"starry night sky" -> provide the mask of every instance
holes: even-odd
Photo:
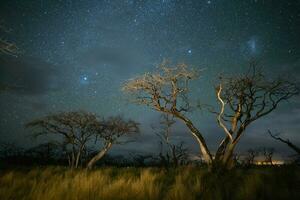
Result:
[[[149,108],[129,104],[119,88],[128,79],[149,71],[153,71],[156,65],[166,58],[174,62],[185,62],[195,68],[203,69],[200,79],[192,85],[193,99],[201,98],[201,102],[215,105],[214,87],[219,73],[232,74],[245,71],[250,59],[257,59],[270,77],[283,76],[298,78],[300,74],[300,0],[273,1],[263,0],[185,0],[140,0],[110,0],[59,0],[0,0],[0,18],[4,25],[12,30],[7,33],[1,32],[1,38],[14,42],[20,50],[20,54],[16,57],[2,55],[0,61],[0,81],[17,87],[14,90],[0,94],[0,142],[15,142],[21,145],[33,145],[39,143],[28,138],[29,131],[24,129],[24,124],[35,118],[59,111],[80,110],[92,111],[102,116],[122,115],[142,123],[142,132],[137,142],[114,148],[114,151],[131,152],[155,152],[158,146],[157,137],[149,126],[158,122],[159,115]],[[291,153],[288,148],[270,138],[266,133],[267,129],[282,132],[282,137],[288,138],[296,144],[300,144],[300,98],[296,97],[280,106],[274,113],[251,126],[239,146],[240,151],[262,146],[274,146],[279,154]],[[224,133],[216,125],[214,116],[204,111],[195,110],[189,115],[204,134],[209,146],[214,149]],[[193,153],[198,153],[197,145],[182,124],[176,124],[173,134],[174,140],[183,140]]]

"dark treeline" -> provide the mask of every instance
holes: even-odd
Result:
[[[28,148],[23,148],[12,143],[0,143],[0,162],[2,167],[21,166],[21,167],[44,166],[54,165],[61,166],[70,166],[64,149],[55,144],[49,142]],[[129,155],[113,154],[106,153],[95,165],[98,166],[134,167],[163,167],[168,168],[173,167],[190,165],[199,166],[205,165],[205,163],[199,159],[193,159],[189,157],[188,150],[184,146],[182,142],[178,145],[174,145],[176,149],[176,155],[172,158],[172,151],[159,151],[161,152],[151,154],[147,153],[130,153]],[[259,147],[261,148],[251,149],[243,153],[234,155],[235,166],[245,168],[253,167],[257,164],[272,166],[278,163],[274,163],[273,156],[275,152],[274,148],[268,147]],[[89,160],[97,154],[97,150],[88,149],[83,155],[78,166],[80,168],[85,167]],[[285,164],[300,164],[300,155],[296,154],[288,157],[289,162],[285,162]],[[162,143],[159,142],[160,148],[170,148],[167,146],[162,147]]]
[[[52,143],[45,143],[29,148],[23,148],[16,145],[12,143],[2,143],[0,146],[0,159],[1,165],[12,166],[10,165],[19,166],[52,165],[69,166],[68,158],[66,156],[64,149]],[[190,164],[200,164],[200,161],[195,161],[189,160],[187,154],[176,163],[172,161],[167,153],[163,154],[162,152],[155,154],[131,154],[126,156],[122,155],[118,155],[105,154],[103,157],[96,165],[101,166],[117,166],[121,167],[134,166],[138,167],[155,166],[163,166],[167,167]],[[85,167],[87,162],[92,158],[98,153],[96,150],[90,149],[83,154],[78,167]]]

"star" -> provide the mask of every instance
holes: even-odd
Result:
[[[85,85],[89,84],[89,79],[87,75],[83,75],[81,76],[80,77],[80,84]]]
[[[192,52],[191,48],[190,50],[189,48],[188,53],[191,54]]]

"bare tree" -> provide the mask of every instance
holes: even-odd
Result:
[[[168,165],[173,164],[171,165],[177,166],[180,164],[184,163],[187,159],[188,155],[188,149],[184,147],[184,143],[182,142],[175,144],[171,142],[170,137],[171,132],[171,128],[176,121],[175,121],[173,115],[163,114],[161,116],[160,124],[161,126],[159,131],[155,130],[155,134],[160,138],[160,147],[161,145],[159,156],[161,161],[164,165]],[[154,125],[152,128],[155,129]],[[166,147],[167,149],[163,148]]]
[[[187,116],[186,113],[192,108],[188,99],[189,89],[188,83],[199,76],[197,71],[188,69],[187,65],[183,64],[179,64],[173,67],[167,62],[163,62],[159,67],[160,71],[153,73],[146,73],[145,75],[132,79],[125,83],[122,89],[131,95],[131,99],[134,103],[146,105],[158,111],[171,115],[184,122],[199,144],[204,161],[208,164],[212,164],[221,165],[226,168],[231,168],[233,163],[233,153],[236,146],[248,126],[258,119],[270,113],[276,109],[281,102],[288,99],[297,94],[299,90],[294,83],[288,81],[278,80],[268,80],[261,72],[257,71],[254,64],[251,71],[248,73],[231,77],[222,77],[220,83],[216,89],[217,98],[221,106],[220,112],[213,112],[217,114],[217,121],[219,125],[225,132],[225,137],[221,142],[214,158],[208,148],[202,133]]]
[[[91,158],[87,165],[87,168],[90,169],[94,166],[96,162],[102,158],[112,146],[114,144],[120,144],[125,142],[118,141],[119,138],[123,136],[134,134],[139,132],[138,123],[135,122],[131,120],[127,120],[121,119],[123,118],[119,116],[117,117],[111,117],[106,120],[104,120],[100,123],[97,123],[92,126],[92,130],[95,134],[96,140],[97,142],[98,139],[102,141],[103,145],[103,147],[99,150],[97,154]],[[128,142],[127,140],[125,143]]]
[[[216,89],[217,97],[221,106],[221,110],[217,114],[217,121],[219,125],[225,132],[225,137],[221,143],[216,154],[216,159],[221,161],[222,164],[230,168],[233,153],[236,146],[240,139],[244,134],[247,127],[255,121],[269,114],[277,108],[279,104],[299,93],[299,90],[295,83],[289,81],[278,79],[272,80],[268,80],[262,72],[257,67],[257,62],[251,62],[249,70],[247,73],[240,75],[236,75],[232,77],[220,77],[220,84]]]
[[[274,148],[263,148],[261,151],[264,157],[264,159],[262,163],[264,164],[268,164],[272,165],[273,164],[272,160],[274,152]]]
[[[276,140],[277,140],[288,145],[288,146],[296,152],[297,152],[297,153],[300,157],[300,148],[296,146],[296,145],[289,141],[289,139],[283,139],[280,137],[279,136],[280,133],[275,134],[271,134],[273,133],[269,130],[268,131],[269,135]]]
[[[254,164],[255,158],[259,155],[259,151],[258,151],[254,149],[249,149],[247,152],[247,154],[244,160],[245,164],[245,165],[249,166]]]
[[[186,163],[188,159],[188,147],[187,149],[184,145],[184,142],[181,142],[177,144],[172,144],[171,147],[172,163],[176,166],[181,165]]]
[[[57,137],[57,141],[63,148],[68,158],[69,164],[71,168],[77,168],[82,157],[83,152],[86,148],[87,142],[92,139],[94,133],[91,128],[94,124],[98,123],[97,118],[95,114],[82,111],[76,111],[74,112],[62,112],[58,114],[49,115],[40,119],[35,120],[27,124],[26,123],[26,127],[31,127],[35,129],[34,137],[37,137],[43,135],[47,135],[51,134]]]
[[[198,72],[195,70],[189,70],[186,64],[179,64],[173,67],[168,64],[165,60],[159,67],[160,71],[153,73],[147,73],[139,77],[132,79],[125,83],[122,89],[125,92],[130,93],[132,101],[137,104],[146,105],[160,112],[171,115],[182,121],[189,129],[191,133],[197,141],[200,147],[201,152],[206,163],[212,163],[212,156],[207,146],[205,139],[200,131],[187,116],[186,113],[192,108],[188,99],[189,89],[189,82],[194,79],[198,78]]]

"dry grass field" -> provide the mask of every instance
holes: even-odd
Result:
[[[226,174],[220,175],[210,173],[204,168],[187,166],[174,169],[150,168],[133,168],[135,167],[123,168],[109,167],[99,168],[91,171],[81,170],[71,170],[60,167],[51,167],[26,169],[2,170],[0,177],[0,200],[7,200],[102,200],[117,199],[144,200],[158,200],[163,199],[176,200],[185,199],[183,200],[202,199],[209,200],[228,199],[232,200],[237,199],[290,199],[300,199],[300,172],[299,167],[294,166],[272,167],[263,167],[248,169],[237,169]]]

